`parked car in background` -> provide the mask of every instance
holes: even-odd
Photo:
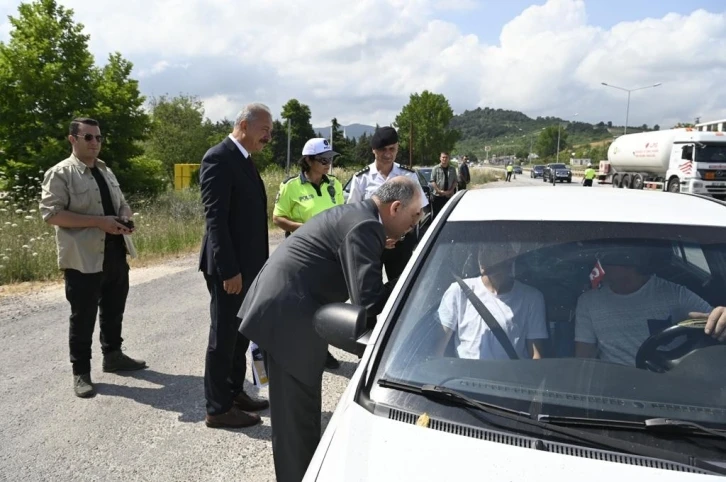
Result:
[[[513,173],[516,174],[522,174],[523,172],[522,167],[519,165],[515,165],[513,168]]]
[[[514,188],[460,191],[447,204],[418,245],[371,331],[365,308],[348,303],[330,304],[317,311],[314,328],[329,344],[362,357],[325,430],[303,482],[377,481],[530,481],[544,478],[560,482],[707,482],[726,474],[726,401],[723,378],[726,343],[704,333],[704,324],[691,319],[687,306],[726,306],[726,205],[709,198],[686,194],[667,196],[640,190],[591,190],[534,188],[529,196]],[[582,323],[577,336],[595,336],[594,309],[603,331],[611,330],[609,352],[626,353],[627,360],[602,356],[583,358],[575,356],[575,323]],[[524,311],[520,319],[490,293],[478,304],[466,300],[486,294],[480,263],[511,278],[510,304]],[[630,295],[616,295],[609,287],[633,274],[648,273],[646,285]],[[543,359],[533,359],[524,347],[525,329],[543,344]],[[486,328],[509,316],[499,338]],[[599,272],[600,261],[617,262],[603,280]],[[594,221],[592,206],[607,206]],[[658,299],[657,290],[680,294]],[[629,330],[622,338],[611,334],[613,330]]]
[[[530,173],[530,177],[533,178],[543,177],[544,167],[544,165],[534,165],[531,170]]]
[[[422,174],[428,184],[431,180],[431,173],[433,168],[429,167],[425,167],[427,168],[417,168],[416,170],[421,174]]]

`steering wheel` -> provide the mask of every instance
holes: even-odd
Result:
[[[706,320],[686,320],[664,330],[657,334],[649,337],[640,347],[636,355],[636,367],[659,373],[664,373],[674,368],[692,353],[700,349],[720,344],[720,342],[704,332]],[[681,336],[685,338],[682,343],[668,350],[659,349],[669,345]]]

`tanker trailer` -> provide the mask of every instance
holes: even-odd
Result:
[[[600,183],[611,183],[614,188],[653,189],[677,193],[681,192],[708,195],[721,199],[726,199],[726,132],[702,132],[687,127],[667,130],[637,133],[620,136],[608,148],[608,159],[600,162],[598,177]]]

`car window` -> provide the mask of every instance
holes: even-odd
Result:
[[[673,245],[675,255],[691,266],[701,270],[706,273],[711,274],[709,266],[704,253],[699,244],[691,242],[674,242]]]
[[[661,354],[652,348],[642,352],[645,342],[697,312],[709,312],[713,307],[726,305],[726,229],[711,227],[585,222],[459,221],[445,223],[430,245],[420,253],[420,263],[391,318],[391,335],[387,337],[375,377],[419,385],[442,385],[465,392],[469,396],[520,411],[557,414],[563,416],[641,419],[677,416],[694,422],[726,424],[726,402],[721,393],[721,364],[726,346],[682,351],[699,355],[684,359],[670,372],[656,373],[643,365]],[[457,277],[480,299],[505,331],[519,358],[512,361],[457,281]],[[595,360],[574,357],[576,341],[595,347]],[[532,360],[531,341],[535,339],[544,358]],[[711,339],[702,333],[698,342],[706,346]],[[675,415],[668,407],[680,407]],[[541,401],[533,408],[533,399]]]

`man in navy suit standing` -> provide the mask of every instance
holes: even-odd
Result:
[[[201,249],[199,269],[203,272],[211,298],[210,307],[211,321],[205,367],[206,426],[214,428],[235,428],[251,426],[260,422],[260,416],[254,412],[265,409],[270,405],[266,400],[255,400],[245,393],[243,387],[246,371],[246,354],[250,341],[238,331],[240,322],[237,315],[249,287],[269,256],[268,236],[267,200],[264,184],[251,159],[251,154],[261,151],[271,138],[272,128],[272,116],[267,106],[255,103],[244,107],[236,118],[233,132],[220,143],[209,149],[202,159],[199,177],[206,227]]]

